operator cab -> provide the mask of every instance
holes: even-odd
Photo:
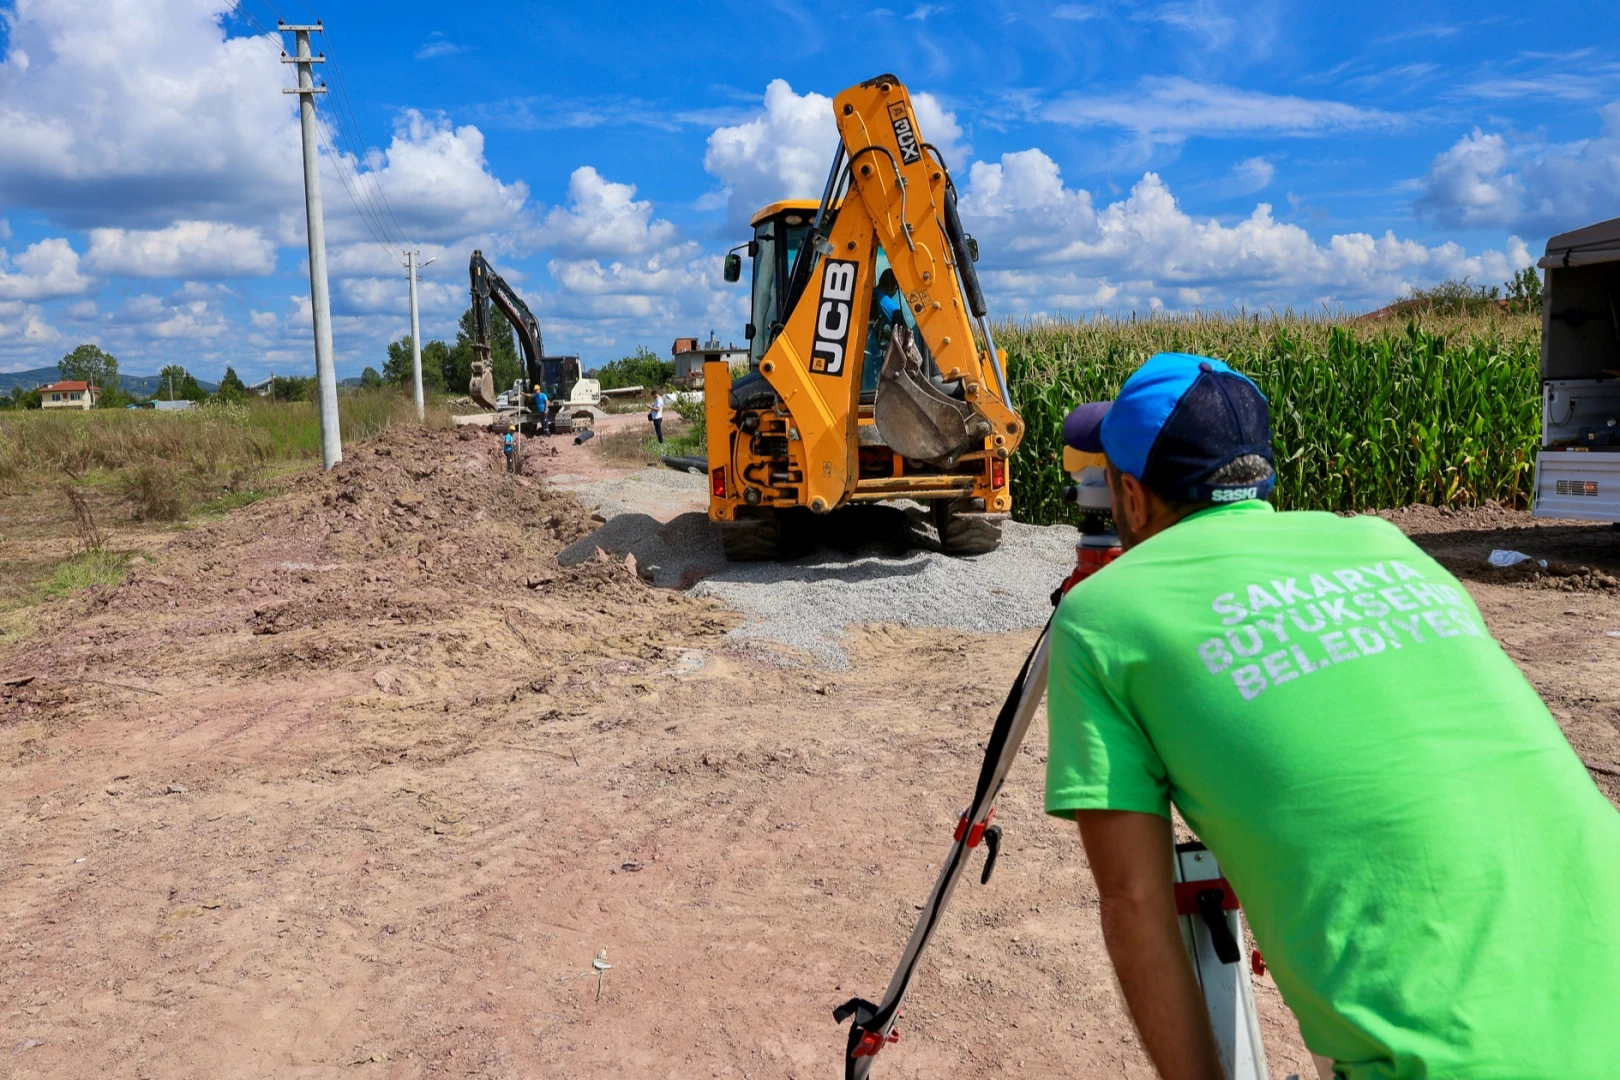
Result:
[[[753,262],[750,318],[744,333],[750,344],[750,374],[734,383],[734,405],[745,408],[759,392],[772,393],[757,369],[769,348],[784,328],[788,310],[787,285],[819,204],[811,200],[787,200],[773,203],[757,212],[751,222],[755,236],[745,247]],[[916,321],[894,282],[886,253],[879,249],[876,260],[874,294],[871,302],[862,375],[861,402],[869,405],[873,402],[893,318],[898,317],[916,334]],[[727,257],[726,280],[740,279],[740,257],[733,255]],[[916,342],[928,361],[928,348],[919,335]],[[886,294],[891,302],[886,305],[880,301]]]

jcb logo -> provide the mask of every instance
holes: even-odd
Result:
[[[815,336],[809,370],[815,373],[837,376],[842,374],[850,330],[852,305],[857,279],[857,264],[853,261],[826,259],[815,325]]]
[[[900,151],[902,163],[908,165],[916,163],[920,160],[920,148],[914,127],[904,105],[897,103],[889,107],[892,125]]]

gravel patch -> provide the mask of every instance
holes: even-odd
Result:
[[[655,515],[667,520],[679,511],[707,505],[707,477],[677,471],[657,465],[610,478],[593,478],[572,474],[559,474],[546,477],[548,484],[575,494],[585,506],[609,518],[632,513]]]
[[[1050,613],[1049,596],[1073,566],[1077,532],[1069,526],[1042,527],[1008,523],[999,550],[983,556],[956,558],[940,554],[920,512],[877,506],[867,512],[857,535],[845,530],[837,547],[822,546],[803,557],[776,563],[727,563],[713,527],[705,515],[688,512],[663,525],[643,513],[619,516],[559,554],[559,562],[568,566],[592,557],[597,548],[616,556],[634,555],[639,570],[659,587],[683,589],[693,596],[716,598],[749,616],[747,622],[726,636],[734,646],[783,646],[807,655],[817,666],[840,670],[850,663],[843,647],[843,629],[850,624],[893,624],[992,633],[1038,628]]]

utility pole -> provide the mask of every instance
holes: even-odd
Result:
[[[412,346],[414,403],[419,423],[424,419],[424,398],[422,377],[420,335],[418,308],[417,279],[416,259],[419,253],[410,250],[407,254],[407,268],[409,280],[409,300]]]
[[[278,19],[278,31],[295,33],[296,55],[289,57],[283,49],[282,62],[297,64],[298,87],[282,91],[299,95],[300,103],[312,309],[323,464],[328,471],[343,459],[339,426],[324,231],[324,218],[319,172],[317,116],[314,95],[326,93],[326,88],[314,86],[312,64],[325,62],[324,56],[311,56],[310,33],[324,31],[321,22],[312,25],[290,25]]]
[[[418,265],[416,261],[421,252],[410,251],[406,253],[407,259],[406,265],[410,282],[409,293],[414,389],[414,402],[419,422],[424,419],[424,397],[422,375],[420,330],[419,325],[417,284]],[[419,265],[424,267],[434,262],[434,257]]]

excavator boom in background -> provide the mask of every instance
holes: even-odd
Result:
[[[772,204],[756,214],[747,248],[753,259],[750,371],[737,379],[723,360],[705,364],[704,381],[711,519],[717,523],[729,558],[776,558],[801,515],[829,513],[855,502],[907,499],[929,502],[943,550],[959,555],[993,549],[1011,507],[1008,461],[1024,433],[986,317],[986,306],[973,265],[978,247],[958,219],[955,187],[939,152],[923,140],[908,91],[890,74],[845,89],[833,102],[840,139],[821,200]],[[742,259],[727,255],[725,278],[738,281]]]
[[[527,396],[535,385],[543,386],[553,403],[553,410],[562,408],[582,378],[578,357],[545,357],[539,323],[525,303],[487,262],[480,250],[474,250],[469,265],[471,301],[474,322],[473,359],[468,392],[473,401],[484,408],[498,409],[497,393],[491,356],[489,307],[493,303],[502,313],[515,331],[524,366],[520,395]]]

